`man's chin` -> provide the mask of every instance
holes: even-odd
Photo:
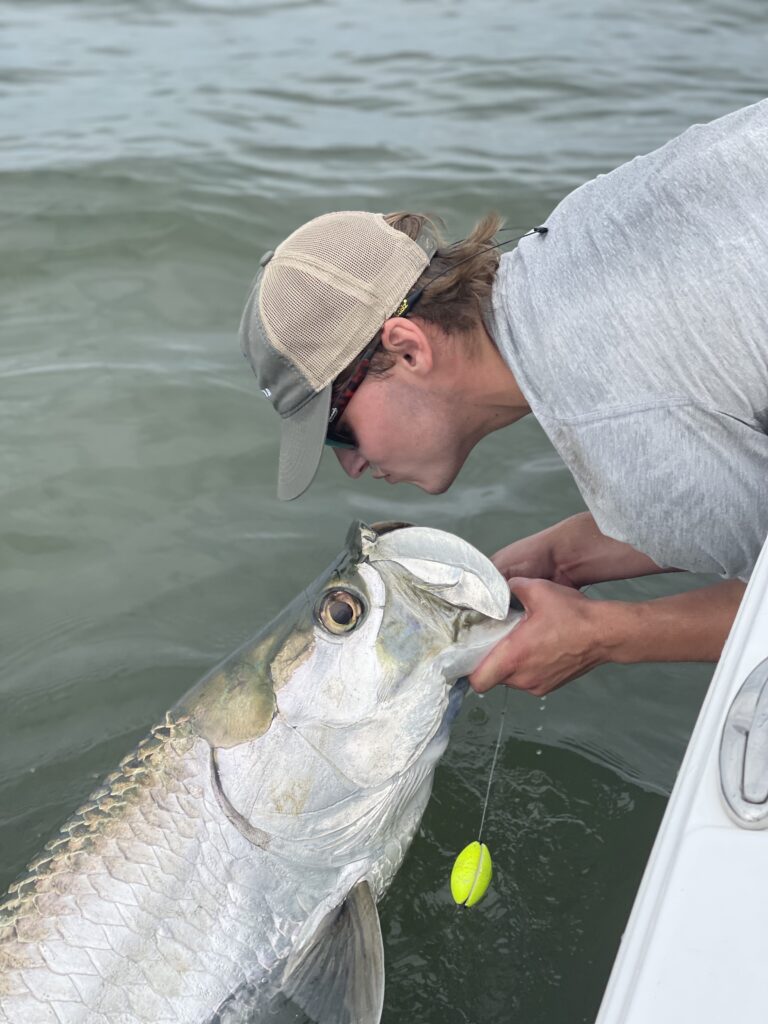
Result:
[[[389,484],[409,484],[416,487],[426,493],[433,495],[439,495],[445,493],[452,485],[455,480],[458,472],[446,479],[439,479],[427,481],[423,481],[404,477],[394,477],[388,474],[382,478]]]
[[[439,495],[444,493],[449,490],[455,479],[455,476],[447,481],[434,481],[426,483],[414,482],[415,486],[419,487],[423,491],[432,495]]]

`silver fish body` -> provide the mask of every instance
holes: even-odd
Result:
[[[510,609],[506,584],[490,562],[462,540],[439,531],[396,524],[374,528],[355,523],[338,560],[269,626],[192,689],[60,830],[0,905],[0,1021],[4,1024],[196,1024],[264,1019],[281,1006],[296,1007],[320,1024],[376,1024],[383,997],[383,950],[375,903],[390,884],[419,825],[460,694],[455,685],[521,617]]]

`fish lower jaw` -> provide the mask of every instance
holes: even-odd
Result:
[[[473,628],[471,636],[459,641],[447,655],[445,673],[447,678],[456,678],[470,675],[497,643],[515,629],[524,618],[522,613],[515,611],[510,613],[504,621],[491,621]]]

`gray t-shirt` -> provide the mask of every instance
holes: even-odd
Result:
[[[768,99],[703,126],[694,126],[668,144],[582,186],[564,199],[547,219],[548,235],[528,237],[502,259],[494,290],[490,331],[536,416],[573,475],[601,531],[648,554],[662,566],[748,578],[768,530]]]

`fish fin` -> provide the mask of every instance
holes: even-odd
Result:
[[[384,989],[384,960],[382,936],[377,909],[368,881],[362,880],[356,884],[343,903],[325,916],[306,945],[290,958],[282,991],[317,1024],[379,1024],[382,1012]]]

